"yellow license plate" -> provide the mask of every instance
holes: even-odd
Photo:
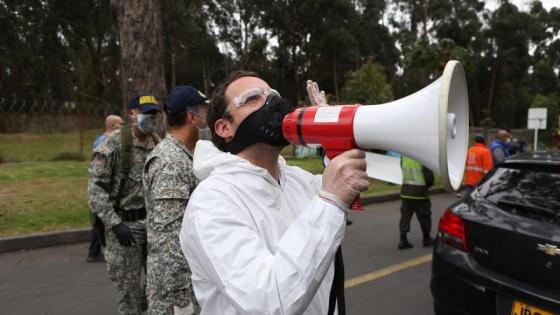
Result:
[[[511,313],[511,315],[556,315],[556,314],[524,303],[518,301],[514,301]]]

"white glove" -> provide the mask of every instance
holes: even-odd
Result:
[[[322,191],[320,195],[323,199],[328,199],[344,210],[351,204],[359,192],[367,190],[369,186],[369,182],[366,172],[367,165],[365,159],[365,153],[357,149],[353,149],[343,153],[332,159],[325,169],[322,179]]]
[[[309,80],[307,80],[307,88],[308,96],[312,107],[313,106],[328,106],[326,99],[325,93],[324,91],[320,91],[317,83],[313,81]]]

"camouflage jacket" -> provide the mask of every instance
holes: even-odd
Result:
[[[181,227],[183,215],[191,193],[199,182],[192,171],[192,155],[188,150],[185,145],[169,133],[165,139],[161,141],[147,158],[144,168],[143,182],[144,184],[147,214],[147,221],[148,239],[157,234],[161,234],[169,232],[178,238],[178,234]]]
[[[142,172],[145,159],[155,146],[155,142],[159,139],[156,134],[142,142],[133,136],[131,159],[131,168],[123,191],[119,193],[122,179],[121,168],[121,144],[122,138],[120,130],[116,130],[93,151],[93,155],[89,165],[88,202],[91,210],[103,221],[106,226],[111,227],[120,223],[121,219],[118,215],[115,210],[118,200],[120,208],[126,211],[128,209],[137,209],[145,207],[144,200],[142,182]]]

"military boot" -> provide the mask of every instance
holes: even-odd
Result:
[[[401,232],[400,237],[400,241],[398,245],[398,248],[399,250],[411,248],[414,246],[408,242],[406,233]]]

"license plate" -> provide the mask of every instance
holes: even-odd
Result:
[[[511,315],[556,315],[556,314],[524,303],[518,301],[514,301],[511,313]]]

